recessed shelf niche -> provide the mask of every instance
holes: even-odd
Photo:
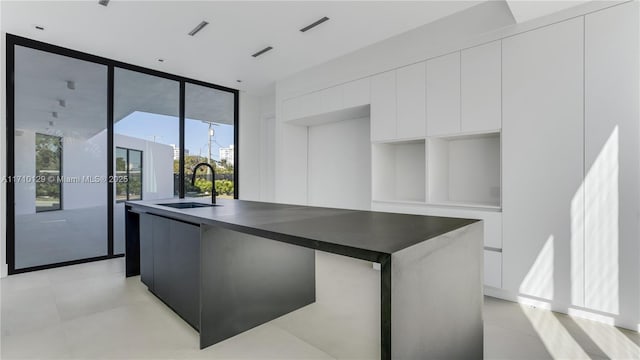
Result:
[[[372,197],[374,201],[397,201],[424,202],[426,198],[425,182],[426,178],[426,166],[425,139],[421,140],[372,144]]]
[[[427,169],[428,177],[427,187],[428,191],[428,203],[447,205],[497,208],[501,207],[501,168],[500,132],[446,137],[428,138],[428,165]]]

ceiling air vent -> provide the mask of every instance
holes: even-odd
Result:
[[[98,3],[98,4],[106,7],[107,6],[108,6],[110,0],[99,0]]]
[[[299,30],[301,32],[305,32],[325,22],[329,20],[329,18],[325,16],[325,17],[322,18],[306,26]]]
[[[206,26],[209,24],[207,21],[203,21],[200,23],[193,29],[188,33],[188,35],[193,36],[197,34],[200,31]]]
[[[271,46],[269,46],[251,55],[255,58],[256,58],[273,49],[273,47]]]

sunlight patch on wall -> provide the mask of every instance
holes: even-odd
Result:
[[[554,236],[550,235],[538,255],[534,263],[521,284],[519,289],[520,293],[545,299],[553,300],[554,294]]]
[[[619,194],[618,189],[619,155],[618,127],[616,126],[591,167],[585,177],[585,258],[585,296],[584,307],[613,314],[619,314],[619,262],[618,258],[619,236]]]

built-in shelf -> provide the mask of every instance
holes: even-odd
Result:
[[[428,191],[427,203],[438,205],[493,208],[491,209],[499,209],[501,205],[500,132],[488,133],[458,136],[434,137],[428,139],[428,156],[427,169],[428,179],[427,184]]]
[[[425,186],[426,176],[426,156],[425,139],[418,140],[386,143],[372,143],[372,200],[377,201],[395,201],[426,202],[426,190]]]

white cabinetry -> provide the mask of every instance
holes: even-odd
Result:
[[[582,196],[583,154],[583,18],[576,18],[508,38],[503,40],[503,122],[502,135],[503,157],[503,286],[508,290],[566,304],[571,303],[571,293],[581,291],[571,286],[579,282],[579,268],[572,269],[572,255],[583,257],[574,248],[583,242],[583,200]]]
[[[426,128],[425,114],[426,104],[425,63],[423,62],[398,69],[396,74],[397,78],[397,138],[403,139],[424,137]]]
[[[427,103],[426,113],[427,121],[427,136],[445,135],[459,133],[461,129],[460,124],[460,52],[456,52],[451,54],[432,59],[426,62],[426,81]]]
[[[284,121],[296,125],[308,126],[331,122],[361,118],[369,116],[370,91],[370,78],[366,78],[328,88],[283,101],[283,112]]]
[[[501,123],[501,41],[497,41],[461,51],[461,132],[469,132],[489,131],[500,129]]]
[[[376,75],[371,78],[371,141],[377,141],[391,140],[396,138],[397,111],[396,94],[396,70]]]
[[[343,94],[343,86],[335,86],[320,91],[321,105],[320,112],[331,112],[335,111],[340,110],[344,107]]]
[[[484,284],[490,286],[498,288],[502,288],[502,253],[496,251],[484,250]]]
[[[631,295],[640,283],[640,241],[640,162],[639,81],[640,51],[638,2],[630,2],[585,16],[585,238],[584,247],[585,307],[607,313],[624,314],[638,308],[638,295]]]
[[[346,108],[369,105],[371,101],[370,98],[370,78],[364,78],[347,83],[342,85],[343,91],[343,104]]]
[[[296,119],[319,113],[322,111],[322,96],[320,91],[319,91],[283,101],[283,112],[285,121]]]
[[[372,200],[397,201],[425,202],[425,140],[392,143],[376,143],[372,145]]]
[[[500,134],[495,132],[490,134],[483,134],[436,138],[428,138],[428,202],[434,204],[484,207],[493,208],[500,208],[500,156]]]

